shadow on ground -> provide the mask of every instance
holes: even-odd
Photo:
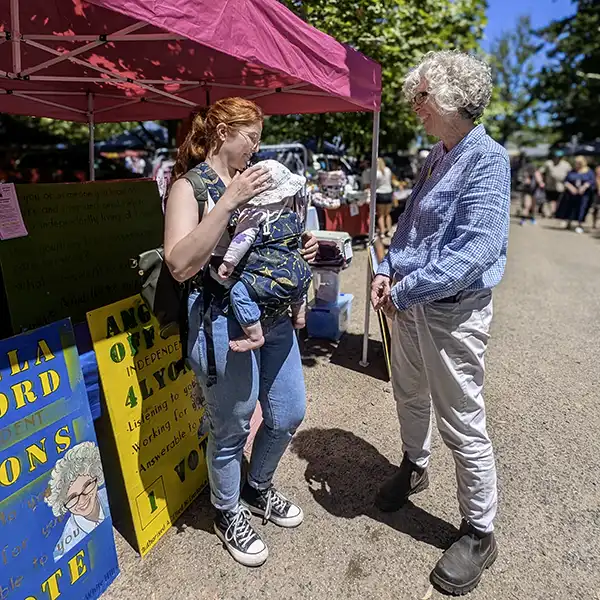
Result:
[[[208,484],[203,491],[184,512],[174,524],[177,529],[178,534],[183,532],[186,528],[190,527],[196,530],[202,530],[210,533],[214,533],[213,525],[215,513],[210,501],[210,494]]]
[[[214,524],[215,511],[210,500],[210,488],[208,482],[205,488],[179,518],[174,525],[177,527],[177,533],[181,533],[188,527],[198,530],[202,530],[212,534],[214,533],[213,522]],[[249,467],[248,455],[244,454],[241,467],[242,471],[241,482],[245,481]]]
[[[311,368],[323,361],[369,376],[382,381],[388,381],[389,379],[385,365],[383,346],[381,341],[369,340],[369,365],[363,368],[360,364],[362,353],[363,336],[359,334],[345,333],[339,342],[310,338],[300,340],[303,366]]]
[[[397,469],[370,443],[350,432],[341,429],[314,428],[298,432],[292,441],[291,450],[300,458],[308,462],[305,475],[312,496],[327,512],[336,517],[350,519],[365,515],[415,539],[444,550],[456,539],[457,530],[453,525],[410,503],[396,513],[383,513],[374,506],[373,499],[380,484]]]

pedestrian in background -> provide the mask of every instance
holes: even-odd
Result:
[[[541,186],[545,193],[545,201],[549,204],[550,210],[550,216],[555,217],[559,201],[564,191],[564,183],[568,174],[572,168],[569,162],[565,159],[562,151],[557,150],[553,152],[541,168],[540,171],[542,178]],[[544,215],[542,205],[540,213]]]
[[[543,183],[541,175],[534,165],[523,152],[520,157],[520,162],[521,166],[518,173],[519,189],[522,196],[521,219],[521,225],[524,225],[529,219],[532,224],[536,223],[535,215],[536,209],[536,191],[542,187]]]
[[[597,228],[598,221],[600,210],[600,165],[596,167],[595,172],[596,188],[595,186],[593,205],[593,229]]]
[[[393,206],[393,187],[392,182],[393,174],[390,168],[386,164],[384,159],[380,157],[377,161],[377,186],[375,196],[378,234],[381,238],[390,237],[393,224],[391,214]],[[370,189],[371,179],[371,168],[366,168],[362,174],[362,179],[363,189]]]
[[[492,97],[492,79],[489,65],[464,53],[445,51],[429,53],[407,77],[403,92],[422,122],[427,134],[441,139],[428,156],[386,255],[372,284],[372,305],[392,317],[392,379],[403,444],[403,459],[396,473],[381,487],[375,501],[381,511],[398,511],[412,495],[429,487],[427,470],[431,453],[432,403],[441,437],[452,452],[456,468],[461,525],[457,541],[441,557],[430,576],[434,584],[450,594],[465,594],[476,587],[485,569],[493,563],[498,553],[494,532],[497,498],[496,470],[492,445],[487,430],[483,390],[486,352],[492,317],[492,289],[502,278],[506,262],[510,208],[510,164],[507,151],[488,136],[483,125],[475,125]]]
[[[592,201],[593,194],[596,187],[596,179],[594,173],[589,167],[586,158],[582,156],[577,156],[574,161],[575,167],[568,174],[565,181],[565,192],[559,207],[557,217],[566,221],[565,229],[571,229],[573,221],[577,221],[578,225],[575,229],[576,233],[580,234],[584,232],[583,225]]]
[[[393,188],[392,181],[393,175],[391,170],[386,164],[383,158],[379,157],[377,163],[377,178],[376,205],[379,236],[388,238],[391,236],[392,222],[391,213],[393,205]]]

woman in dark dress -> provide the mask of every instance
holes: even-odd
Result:
[[[575,230],[578,233],[584,233],[583,225],[589,209],[595,188],[595,179],[593,171],[588,167],[587,160],[582,156],[575,157],[575,167],[567,176],[565,183],[565,192],[557,213],[557,218],[565,220],[567,229],[571,229],[572,223],[575,220],[579,223]]]

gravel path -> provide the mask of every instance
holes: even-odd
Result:
[[[263,529],[271,553],[268,562],[256,571],[235,565],[212,534],[208,496],[203,494],[143,562],[118,534],[117,542],[122,573],[102,600],[253,600],[257,598],[284,600],[406,600],[443,597],[429,587],[428,574],[459,524],[452,458],[435,434],[430,488],[398,514],[384,515],[372,507],[373,492],[400,458],[399,430],[389,383],[385,382],[380,343],[372,342],[371,366],[366,373],[358,365],[361,347],[366,252],[357,251],[352,267],[346,272],[343,290],[355,294],[351,328],[338,347],[325,343],[308,343],[305,348],[305,369],[309,401],[307,417],[277,474],[277,485],[304,507],[307,522],[297,530],[285,531],[270,525]],[[600,392],[600,239],[562,231],[548,221],[534,226],[513,226],[507,275],[496,293],[493,332],[488,358],[487,400],[489,429],[495,445],[501,495],[497,529],[500,557],[470,598],[479,600],[600,599]],[[372,325],[372,339],[380,338],[376,321]]]

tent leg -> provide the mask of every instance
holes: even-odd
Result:
[[[12,66],[13,72],[17,75],[21,73],[22,67],[21,42],[20,29],[20,0],[10,0],[11,32],[13,36],[12,45]]]
[[[371,191],[370,206],[369,240],[368,251],[371,252],[373,242],[375,233],[376,209],[376,196],[375,191],[377,188],[377,162],[379,150],[380,112],[376,111],[373,116],[372,154],[371,159],[371,176],[370,187]],[[370,302],[370,291],[372,278],[371,269],[367,260],[366,281],[366,290],[363,339],[363,348],[362,359],[359,364],[365,369],[368,365],[368,349],[371,305]]]
[[[89,181],[95,181],[95,130],[94,107],[94,97],[92,93],[88,93],[88,113],[89,135]]]

